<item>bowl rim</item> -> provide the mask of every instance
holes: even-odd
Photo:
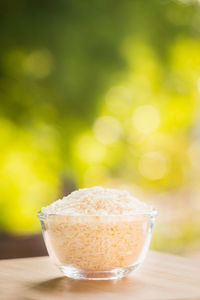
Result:
[[[92,217],[105,218],[127,217],[144,215],[148,215],[155,218],[157,216],[158,212],[155,208],[151,207],[149,208],[151,209],[143,211],[133,212],[129,214],[119,214],[121,215],[116,214],[110,215],[112,214],[104,215],[99,215],[95,214],[91,215],[83,214],[78,214],[74,215],[70,214],[52,213],[45,213],[41,210],[37,213],[37,217],[41,220],[45,219],[50,216],[58,216],[75,218],[82,217],[88,218]]]

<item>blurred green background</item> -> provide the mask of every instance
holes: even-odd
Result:
[[[77,188],[98,185],[128,189],[137,197],[157,207],[159,214],[151,248],[178,253],[185,253],[200,249],[200,56],[200,1],[136,0],[112,1],[108,0],[80,1],[65,0],[51,1],[41,1],[9,0],[0,2],[0,159],[1,167],[0,190],[0,223],[1,233],[10,233],[19,234],[40,232],[40,227],[36,214],[40,208]]]

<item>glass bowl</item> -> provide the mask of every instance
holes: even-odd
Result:
[[[46,215],[40,211],[37,216],[40,219],[43,235],[48,252],[52,260],[60,269],[65,276],[75,279],[91,279],[96,280],[117,279],[125,276],[140,266],[144,259],[150,243],[155,218],[157,214],[156,210],[152,210],[128,215],[111,215],[107,216],[87,215],[68,216],[59,214],[50,214]]]

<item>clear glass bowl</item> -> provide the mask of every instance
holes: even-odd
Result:
[[[150,243],[154,223],[157,213],[154,209],[141,213],[137,213],[130,215],[117,215],[101,216],[91,215],[70,216],[55,214],[50,214],[46,215],[40,212],[38,214],[41,224],[43,234],[47,249],[50,256],[65,276],[76,279],[91,279],[95,280],[116,279],[123,277],[140,266],[144,259]]]

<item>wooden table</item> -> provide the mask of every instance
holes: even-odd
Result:
[[[3,300],[62,300],[88,300],[92,299],[97,300],[124,300],[129,299],[133,300],[148,299],[155,300],[182,299],[195,300],[200,299],[200,262],[186,258],[154,252],[149,252],[145,262],[141,268],[127,277],[120,280],[98,281],[88,281],[74,280],[63,277],[59,270],[53,265],[48,257],[44,257],[4,260],[0,261],[0,299]]]

